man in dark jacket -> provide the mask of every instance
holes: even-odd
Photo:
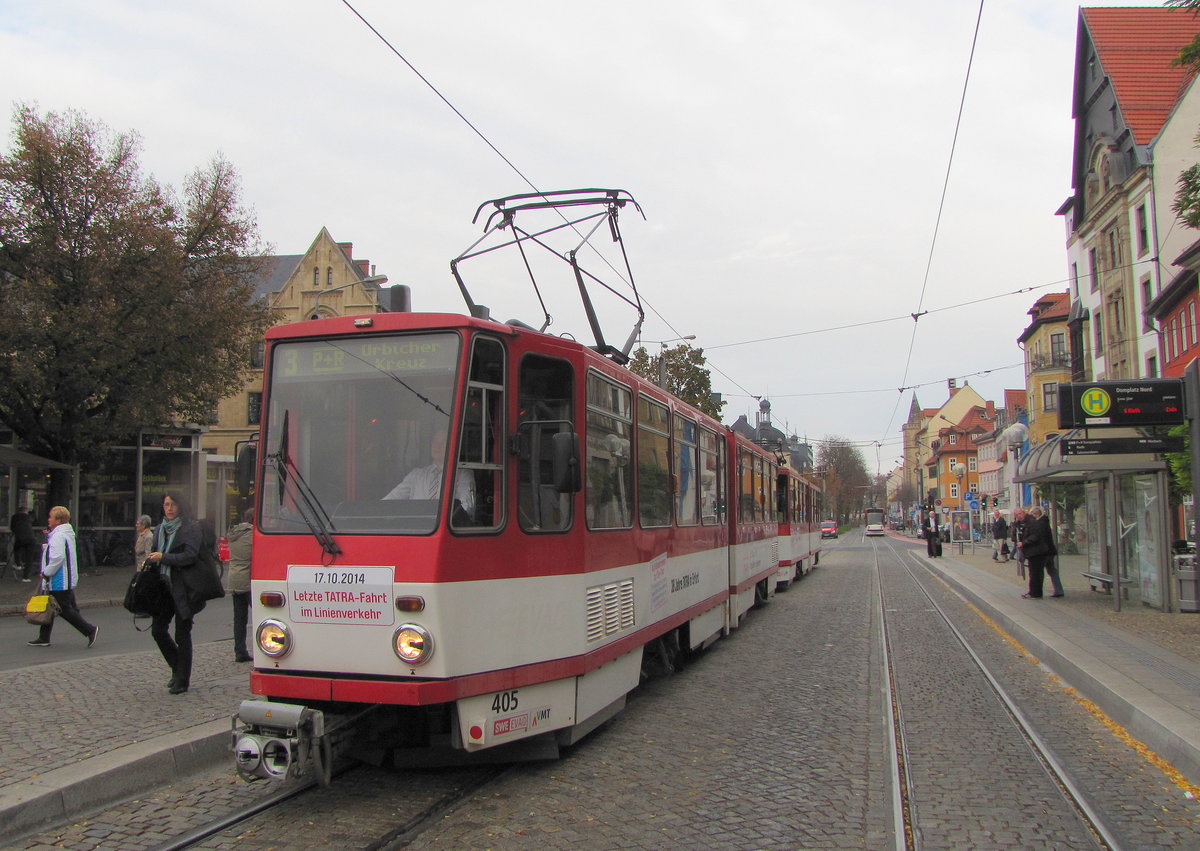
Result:
[[[932,558],[940,556],[942,551],[941,528],[939,521],[938,515],[936,511],[929,511],[923,522],[923,532],[927,545],[927,555]]]
[[[1034,506],[1023,525],[1021,543],[1022,551],[1027,562],[1029,573],[1029,590],[1023,597],[1031,599],[1040,599],[1043,595],[1043,580],[1047,565],[1057,554],[1048,518],[1044,517],[1042,507]],[[1060,590],[1055,596],[1061,596]]]
[[[1008,532],[1008,524],[1005,518],[998,508],[993,512],[993,518],[991,527],[993,542],[993,549],[992,560],[1002,562],[1007,561],[1008,557],[1003,553],[1003,545],[1007,542]]]

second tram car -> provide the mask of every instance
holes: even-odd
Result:
[[[640,677],[645,654],[673,661],[735,629],[753,605],[766,602],[782,576],[794,578],[817,563],[818,489],[793,472],[781,472],[774,455],[582,344],[517,325],[449,314],[386,313],[294,323],[268,331],[252,567],[253,691],[266,699],[243,703],[234,749],[239,770],[245,777],[281,777],[310,767],[328,773],[333,730],[371,709],[354,733],[353,749],[399,754],[408,748],[474,751],[533,743],[570,744],[619,711]]]
[[[865,513],[865,535],[872,536],[879,536],[885,534],[885,521],[886,515],[883,509],[877,508],[868,508]]]

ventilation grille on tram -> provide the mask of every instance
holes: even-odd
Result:
[[[587,590],[587,642],[595,641],[633,626],[635,621],[634,590],[633,578],[605,585],[592,587]]]
[[[779,564],[779,542],[777,537],[772,539],[771,552],[771,564]]]

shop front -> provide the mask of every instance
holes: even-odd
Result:
[[[1088,436],[1079,428],[1039,444],[1021,458],[1013,481],[1035,485],[1041,502],[1048,509],[1060,553],[1086,555],[1086,574],[1096,588],[1112,594],[1114,609],[1140,604],[1171,613],[1180,611],[1178,591],[1172,584],[1167,463],[1154,453],[1064,454],[1063,447]],[[1103,438],[1134,438],[1143,436],[1137,429],[1104,429]]]

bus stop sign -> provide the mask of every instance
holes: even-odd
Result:
[[[1184,422],[1183,383],[1181,379],[1133,379],[1126,381],[1100,381],[1088,383],[1063,383],[1058,386],[1059,428],[1076,428],[1157,425],[1178,425]]]

